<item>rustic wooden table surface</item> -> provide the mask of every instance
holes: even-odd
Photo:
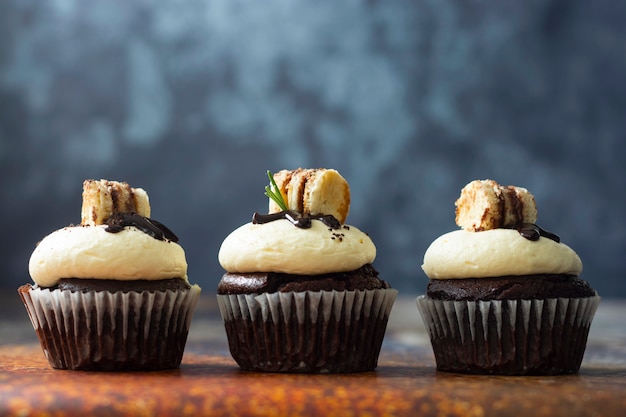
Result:
[[[226,415],[245,416],[374,416],[378,415],[435,416],[625,416],[626,409],[626,300],[602,300],[592,327],[583,364],[578,375],[539,377],[507,377],[462,375],[437,372],[429,343],[412,297],[400,297],[394,306],[377,371],[358,374],[336,375],[294,375],[241,372],[229,355],[224,331],[213,300],[209,296],[202,299],[192,325],[185,355],[180,369],[162,372],[124,373],[105,373],[53,370],[47,364],[19,298],[3,296],[0,300],[0,416],[88,416]]]

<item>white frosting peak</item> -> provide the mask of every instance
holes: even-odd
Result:
[[[474,232],[459,230],[447,233],[434,240],[425,253],[422,268],[429,278],[440,279],[490,277],[512,275],[551,274],[562,274],[579,275],[582,270],[582,262],[576,253],[568,246],[543,237],[536,241],[529,240],[521,236],[518,231],[510,229],[494,229],[486,231]]]
[[[31,256],[29,263],[29,270],[31,277],[39,286],[48,287],[55,286],[60,278],[82,278],[132,280],[140,279],[153,280],[175,278],[187,279],[187,264],[183,248],[175,242],[158,240],[134,227],[126,227],[118,233],[105,232],[106,224],[97,226],[71,226],[56,231],[45,237],[37,246]]]
[[[369,236],[353,226],[344,226],[340,229],[331,229],[319,220],[313,220],[309,229],[298,228],[287,220],[281,219],[262,224],[246,224],[233,231],[222,243],[218,256],[220,264],[226,271],[243,273],[260,272],[277,272],[306,275],[316,275],[334,272],[342,272],[354,270],[374,261],[377,251]]]

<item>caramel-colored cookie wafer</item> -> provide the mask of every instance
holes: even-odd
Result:
[[[348,215],[350,203],[350,189],[346,180],[335,169],[305,169],[299,168],[295,170],[283,170],[274,174],[274,179],[289,209],[306,214],[315,214],[333,215],[340,223],[344,223]],[[269,205],[269,213],[280,212],[280,207],[270,198]]]
[[[463,188],[460,196],[455,203],[456,207],[456,224],[468,231],[481,231],[514,226],[521,223],[536,223],[537,213],[536,203],[533,196],[527,189],[514,186],[502,186],[492,179],[472,181]]]
[[[84,181],[83,186],[81,217],[81,225],[95,225],[104,224],[109,217],[116,213],[133,212],[145,217],[150,217],[150,206],[147,193],[142,188],[133,188],[128,184],[124,182],[110,181],[102,179],[98,180],[89,179]]]

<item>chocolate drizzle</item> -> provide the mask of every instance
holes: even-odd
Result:
[[[542,236],[550,239],[558,243],[560,242],[560,238],[556,235],[543,229],[537,225],[532,223],[522,223],[515,226],[514,227],[520,234],[523,237],[529,240],[533,241],[537,241]]]
[[[126,226],[133,226],[147,234],[158,240],[168,240],[174,242],[178,242],[178,238],[171,230],[161,223],[155,220],[147,218],[135,213],[115,213],[105,222],[106,226],[105,231],[112,233],[117,233],[122,231]]]
[[[330,215],[314,214],[316,215],[306,214],[302,214],[293,210],[285,210],[280,212],[269,214],[264,214],[254,213],[252,220],[252,224],[262,224],[281,219],[286,219],[291,222],[294,226],[305,229],[310,228],[312,220],[319,220],[331,229],[341,229],[341,224],[334,216]]]

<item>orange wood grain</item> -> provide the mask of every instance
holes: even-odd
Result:
[[[571,416],[588,415],[621,416],[626,408],[626,365],[598,366],[584,366],[578,375],[539,377],[472,376],[436,372],[431,354],[426,348],[395,352],[383,351],[376,371],[359,374],[331,375],[271,374],[242,372],[227,354],[206,352],[196,345],[192,352],[186,353],[179,370],[152,372],[107,373],[53,370],[48,366],[38,344],[0,346],[0,416],[64,416],[87,415],[150,416],[161,415],[196,416],[206,415],[323,416],[411,415],[432,416]]]

